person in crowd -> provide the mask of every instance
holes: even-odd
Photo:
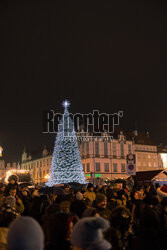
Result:
[[[80,220],[75,224],[71,237],[71,241],[73,248],[73,250],[107,250],[111,249],[111,244],[103,238],[103,231],[107,230],[109,227],[109,222],[103,218],[101,217],[85,217]]]
[[[126,207],[122,206],[119,206],[112,210],[112,211],[110,219],[110,224],[111,226],[106,235],[106,238],[111,242],[113,250],[125,250],[129,249],[129,244],[132,234],[131,228],[132,224],[132,216],[130,212]]]
[[[7,246],[7,238],[8,228],[11,222],[18,216],[17,211],[13,208],[15,207],[10,206],[10,204],[6,204],[2,207],[0,207],[0,249],[2,250],[6,250]]]
[[[12,200],[11,201],[15,203],[14,206],[17,212],[21,215],[24,211],[24,205],[22,201],[16,193],[17,193],[17,191],[15,187],[11,186],[9,190],[9,194],[6,198],[4,202],[8,201]]]
[[[71,216],[68,214],[60,212],[61,213],[55,213],[50,215],[45,222],[44,221],[43,227],[45,234],[45,250],[53,250],[60,249],[69,250],[71,249],[71,245],[70,241],[71,235],[73,228],[74,224],[76,223],[78,219],[74,216]]]
[[[68,184],[64,184],[64,194],[66,195],[70,195],[70,185]]]
[[[92,203],[95,201],[96,195],[94,191],[94,189],[93,184],[89,183],[87,187],[87,190],[85,194],[86,198],[88,198],[91,202]]]
[[[145,250],[150,249],[155,250],[160,250],[166,249],[166,246],[164,249],[161,241],[161,237],[160,232],[161,232],[160,227],[160,222],[158,214],[155,211],[155,210],[150,207],[146,207],[145,209],[144,207],[142,214],[140,218],[139,226],[139,230],[137,235],[133,238],[132,243],[132,250]]]
[[[7,249],[10,250],[43,250],[44,248],[44,235],[41,226],[33,218],[24,216],[21,216],[16,219],[10,224],[7,236]]]
[[[109,219],[111,214],[111,209],[110,211],[107,207],[107,198],[104,194],[100,193],[98,193],[96,194],[95,207],[96,209],[98,214],[104,218],[107,219]]]
[[[83,200],[84,199],[83,194],[79,191],[78,191],[75,196],[76,200]]]
[[[22,215],[27,216],[30,214],[31,205],[32,201],[31,195],[28,189],[25,185],[22,185],[21,187],[20,185],[19,199],[20,197],[24,205],[24,211]]]
[[[85,202],[81,200],[76,200],[72,202],[70,206],[70,210],[71,214],[77,216],[79,218],[81,218],[83,213],[86,208]]]
[[[5,195],[8,196],[9,194],[10,189],[16,189],[17,195],[19,193],[19,189],[17,181],[18,181],[18,177],[15,175],[11,175],[10,177],[9,175],[8,182],[8,183],[5,189]]]

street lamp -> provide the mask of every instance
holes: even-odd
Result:
[[[2,157],[3,148],[0,146],[0,157]]]

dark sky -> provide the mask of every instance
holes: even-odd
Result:
[[[121,127],[133,130],[135,122],[139,130],[144,131],[149,130],[154,143],[167,143],[167,118],[166,114],[167,106],[167,9],[166,1],[158,0],[154,1],[140,0],[127,1],[123,0],[115,1],[109,0],[97,1],[72,1],[68,0],[50,1],[43,0],[15,1],[1,0],[0,7],[0,93],[0,143],[4,149],[4,158],[8,161],[19,160],[24,146],[31,150],[48,145],[52,147],[55,135],[42,134],[43,109],[53,109],[58,112],[62,111],[61,102],[66,98],[71,100],[71,112],[90,113],[94,108],[102,112],[111,113],[123,110],[125,115],[121,120]]]

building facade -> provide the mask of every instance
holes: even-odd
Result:
[[[98,178],[102,178],[104,180],[110,179],[111,180],[117,178],[127,178],[126,169],[126,160],[127,154],[133,153],[133,145],[132,141],[126,140],[126,138],[121,131],[119,138],[115,139],[111,138],[106,134],[100,137],[94,137],[92,138],[88,136],[91,140],[85,141],[83,140],[80,144],[80,152],[82,160],[83,167],[85,172],[86,179]]]
[[[35,183],[39,183],[37,184],[43,183],[47,181],[47,179],[51,165],[52,155],[51,156],[46,148],[44,148],[42,152],[41,157],[40,154],[37,158],[37,155],[34,159],[30,154],[28,155],[26,151],[23,152],[22,157],[21,169],[28,170],[30,170],[32,176]]]
[[[86,179],[90,181],[93,179],[98,178],[105,180],[112,180],[118,178],[127,178],[127,154],[135,154],[136,162],[136,172],[145,171],[151,171],[161,169],[163,169],[164,165],[163,163],[156,145],[153,145],[151,141],[148,133],[144,134],[140,134],[136,131],[130,134],[124,134],[121,130],[115,138],[111,137],[108,133],[104,133],[100,136],[95,137],[90,134],[84,135],[80,132],[79,135],[81,139],[79,143],[80,154],[85,174]],[[21,169],[30,170],[33,177],[35,183],[42,183],[46,182],[49,175],[49,171],[51,166],[52,154],[48,152],[47,148],[44,148],[41,155],[34,157],[24,151],[22,157]]]

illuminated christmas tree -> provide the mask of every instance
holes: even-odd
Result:
[[[63,104],[64,109],[64,113],[58,127],[58,132],[56,138],[52,161],[48,182],[45,184],[48,186],[52,186],[56,184],[69,183],[75,182],[83,184],[86,183],[82,164],[79,150],[73,121],[70,116],[68,110],[68,108],[70,104],[68,101],[64,101]]]

